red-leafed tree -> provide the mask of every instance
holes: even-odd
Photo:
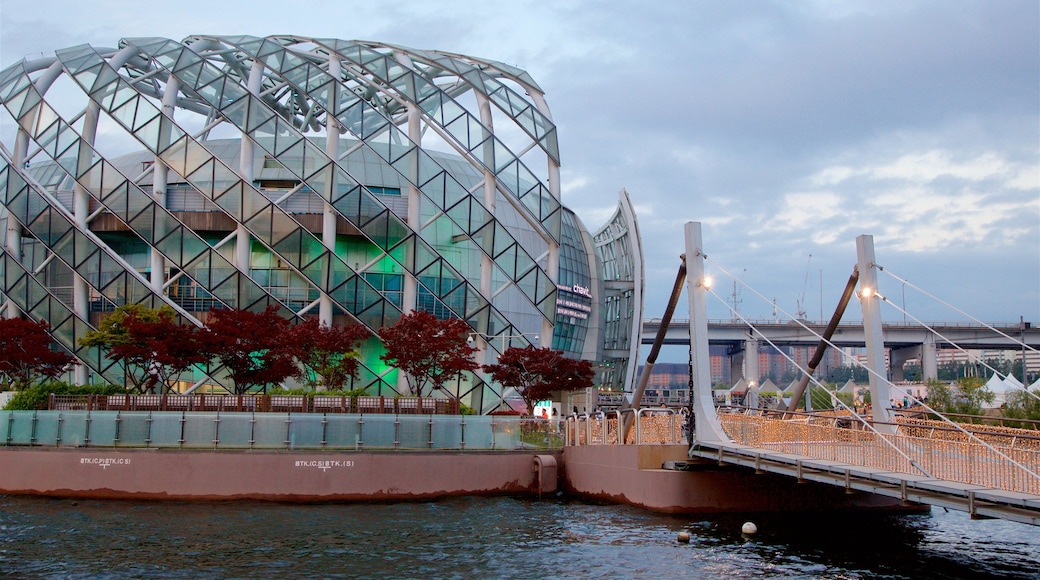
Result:
[[[80,341],[84,346],[100,346],[106,350],[109,357],[123,363],[128,383],[138,392],[147,393],[172,389],[172,382],[193,366],[207,363],[210,358],[205,352],[200,341],[201,330],[193,325],[179,322],[175,311],[168,306],[155,309],[138,304],[127,304],[117,308],[101,322],[97,330],[88,332]]]
[[[17,391],[23,390],[39,379],[54,379],[64,371],[68,365],[74,363],[76,359],[67,353],[50,350],[52,339],[48,333],[49,325],[46,321],[36,322],[20,318],[10,319],[0,319],[0,375],[5,383]]]
[[[511,347],[499,356],[497,364],[484,365],[484,370],[496,381],[506,387],[513,387],[526,403],[528,416],[533,413],[534,405],[539,401],[548,399],[553,391],[574,391],[593,386],[594,371],[589,361],[566,358],[563,352],[544,347],[539,349],[529,345],[523,348]]]
[[[300,351],[294,343],[289,321],[278,314],[278,306],[272,305],[259,313],[245,310],[217,309],[211,310],[206,324],[205,341],[206,350],[226,367],[233,382],[235,394],[244,394],[255,388],[266,391],[267,385],[276,385],[290,377],[299,376],[300,370],[295,361]]]
[[[409,379],[408,383],[411,394],[418,395],[442,389],[447,381],[460,375],[464,372],[476,370],[479,366],[472,358],[477,349],[466,343],[470,328],[465,322],[457,318],[439,319],[427,311],[416,310],[402,316],[394,325],[381,328],[378,332],[387,351],[381,356],[382,360],[406,372]],[[427,384],[431,390],[426,391]]]
[[[316,319],[309,318],[292,329],[292,340],[299,351],[299,363],[315,377],[308,376],[307,381],[318,390],[339,390],[344,387],[348,379],[356,377],[358,366],[358,347],[363,340],[369,336],[369,332],[364,326],[357,324],[345,326],[330,326],[322,324]]]

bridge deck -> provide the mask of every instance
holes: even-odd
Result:
[[[1040,496],[1026,493],[1000,490],[961,482],[943,480],[921,475],[909,474],[787,453],[777,453],[751,446],[734,443],[696,443],[690,450],[690,456],[717,461],[721,464],[739,465],[761,471],[778,473],[804,480],[814,481],[845,487],[848,492],[861,491],[898,498],[904,501],[920,503],[968,512],[974,518],[999,518],[1040,526]]]
[[[846,488],[846,493],[867,492],[911,502],[964,511],[976,518],[998,518],[1040,526],[1040,438],[1008,428],[976,425],[969,428],[980,430],[977,435],[912,419],[895,427],[896,433],[882,433],[844,417],[817,418],[794,421],[754,414],[724,413],[717,417],[732,442],[698,442],[690,448],[690,457],[751,468],[759,472],[770,472]],[[678,442],[683,435],[676,415],[639,417],[634,430],[623,443],[619,443],[616,412],[602,418],[590,418],[568,428],[567,445],[606,445]]]

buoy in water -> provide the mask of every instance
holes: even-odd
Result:
[[[745,522],[742,526],[741,530],[743,534],[751,535],[757,533],[758,530],[756,525],[752,522]]]
[[[687,532],[683,531],[678,534],[678,536],[677,540],[681,543],[689,543],[690,541],[690,534]]]

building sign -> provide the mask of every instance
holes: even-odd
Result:
[[[591,292],[589,288],[575,284],[571,286],[557,285],[558,290],[556,312],[558,315],[562,315],[584,320],[587,319],[591,311],[591,307],[581,302],[579,297],[591,298]]]
[[[580,319],[581,320],[587,320],[592,310],[588,305],[584,304],[580,297],[592,298],[592,291],[585,287],[576,284],[573,286],[564,286],[557,283],[556,288],[556,314]]]

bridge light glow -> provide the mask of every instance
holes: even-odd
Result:
[[[713,281],[710,276],[705,276],[698,285],[706,289],[710,289],[712,285]]]
[[[871,287],[865,287],[861,289],[860,293],[860,297],[863,298],[869,298],[873,295],[874,291]]]

